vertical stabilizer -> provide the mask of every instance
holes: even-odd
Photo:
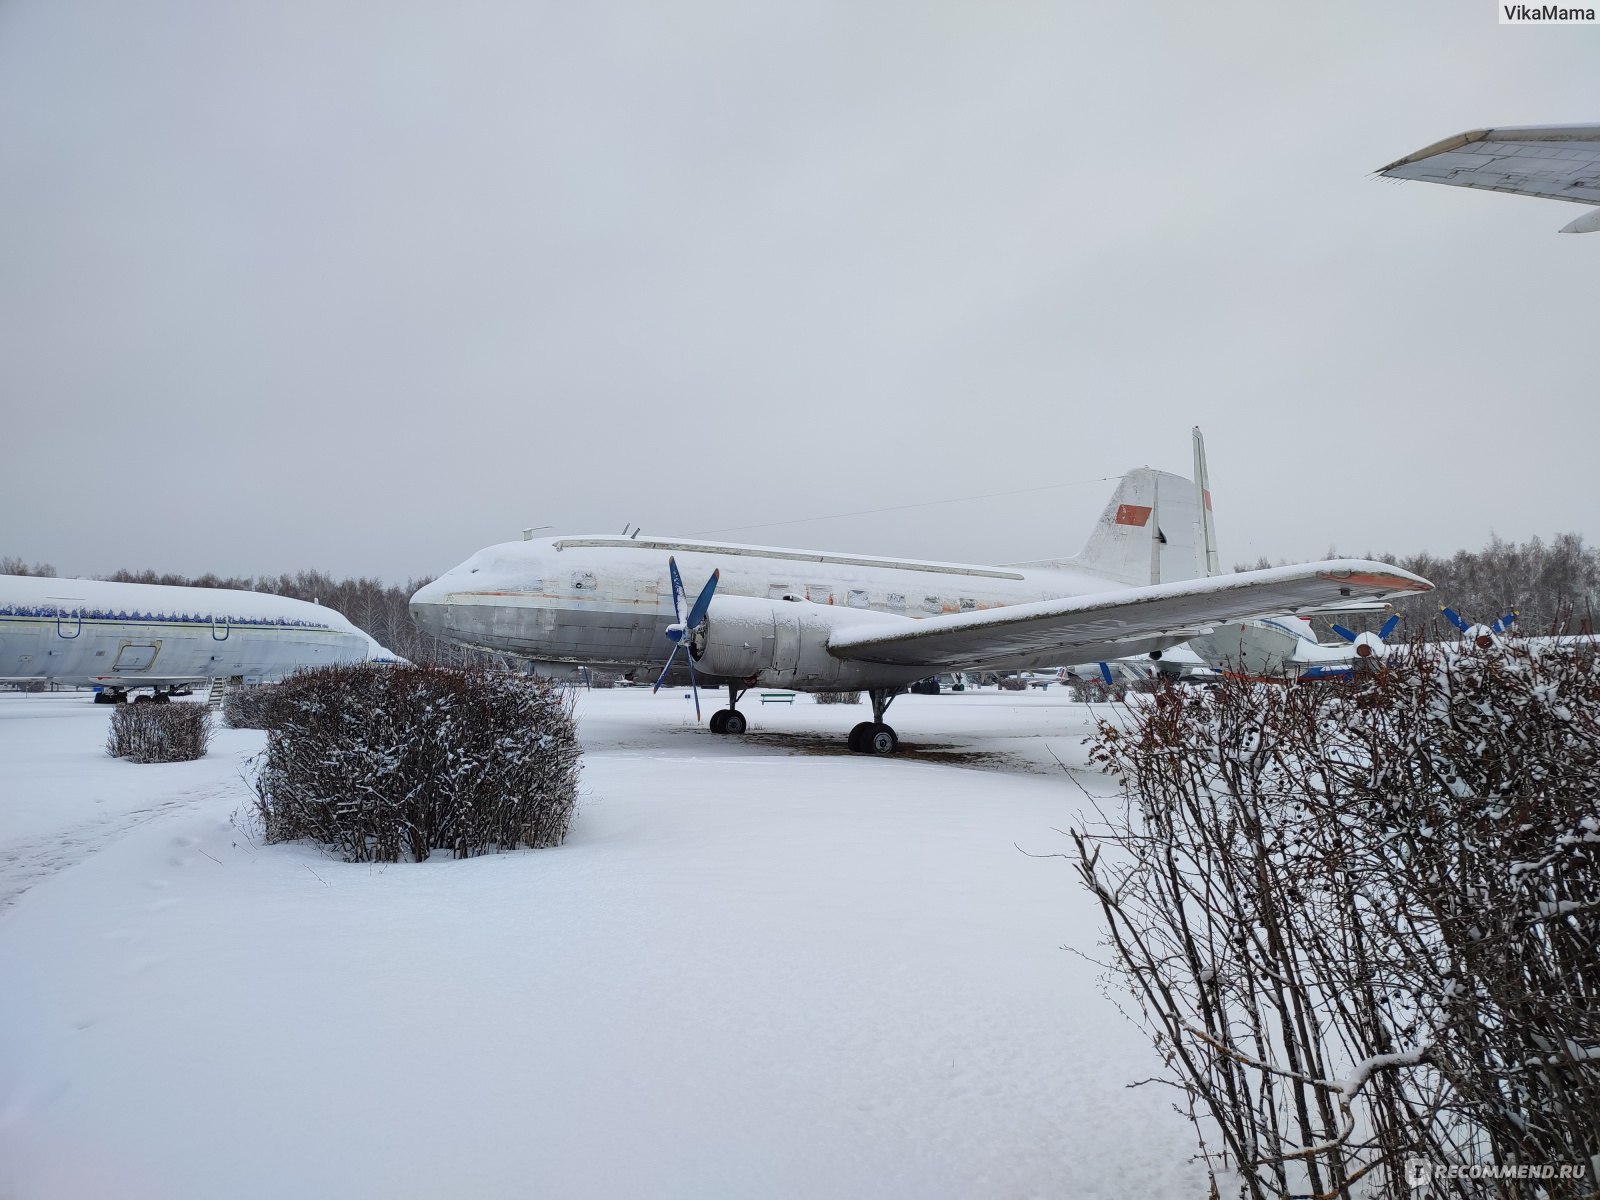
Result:
[[[1159,581],[1161,574],[1161,551],[1158,520],[1158,473],[1148,468],[1136,468],[1123,476],[1080,553],[1063,564],[1130,585],[1142,585]]]
[[[1198,425],[1192,431],[1194,454],[1194,483],[1200,520],[1200,541],[1203,554],[1203,568],[1206,578],[1221,574],[1216,539],[1203,435]]]

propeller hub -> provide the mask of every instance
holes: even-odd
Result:
[[[1370,632],[1365,632],[1357,636],[1354,648],[1355,655],[1363,659],[1381,659],[1386,655],[1388,647],[1381,635]]]

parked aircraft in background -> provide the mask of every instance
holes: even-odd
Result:
[[[0,680],[35,680],[98,687],[97,701],[120,702],[135,688],[152,688],[151,698],[162,702],[176,689],[218,678],[279,678],[301,667],[365,661],[402,662],[337,612],[324,606],[275,595],[245,591],[10,575],[0,577]]]
[[[750,685],[808,691],[865,690],[872,700],[873,719],[852,729],[848,745],[857,752],[892,753],[899,739],[883,718],[896,693],[919,679],[947,671],[1016,671],[1147,654],[1260,612],[1295,612],[1350,599],[1381,599],[1430,589],[1427,580],[1383,563],[1339,560],[1205,578],[1204,502],[1193,480],[1140,467],[1123,476],[1081,553],[1071,558],[1004,566],[965,565],[660,537],[587,535],[504,543],[484,549],[417,592],[410,606],[417,625],[437,637],[570,670],[580,664],[638,669],[685,653],[690,669],[726,683],[730,703],[711,717],[712,732],[739,734],[747,727],[737,700]],[[700,584],[692,602],[681,575]]]
[[[1546,125],[1473,130],[1438,142],[1379,169],[1379,174],[1392,179],[1415,180],[1548,198],[1595,206],[1600,204],[1600,125]],[[1560,232],[1577,233],[1600,231],[1600,208],[1572,220]]]
[[[1357,633],[1337,623],[1333,628],[1345,644],[1318,644],[1308,623],[1294,618],[1266,618],[1218,628],[1211,634],[1190,641],[1189,648],[1224,673],[1273,680],[1289,678],[1312,680],[1349,677],[1356,670],[1377,665],[1392,653],[1406,649],[1411,643],[1394,643],[1390,640],[1401,619],[1393,613],[1376,632]],[[1518,615],[1513,610],[1489,624],[1471,624],[1453,609],[1445,606],[1440,613],[1460,632],[1460,639],[1420,643],[1424,648],[1451,653],[1469,647],[1488,650],[1508,635]],[[1600,647],[1600,642],[1591,634],[1515,638],[1516,644],[1533,649]]]
[[[1393,632],[1400,618],[1392,614],[1377,633],[1356,633],[1339,624],[1333,627],[1345,641],[1345,645],[1327,645],[1319,643],[1309,621],[1295,616],[1274,616],[1222,626],[1210,633],[1190,640],[1187,647],[1205,662],[1227,674],[1278,680],[1295,677],[1309,679],[1347,674],[1356,664],[1379,661],[1387,652],[1387,639]]]

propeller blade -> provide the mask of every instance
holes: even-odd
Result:
[[[1333,632],[1344,640],[1352,643],[1356,640],[1357,634],[1353,631],[1344,626],[1334,623],[1331,627]]]
[[[1447,606],[1441,609],[1442,615],[1455,627],[1462,633],[1466,633],[1470,627],[1458,613],[1453,609]]]
[[[681,576],[674,557],[669,557],[669,569],[674,613],[677,623],[682,624],[684,620],[684,607],[685,591]]]
[[[1506,629],[1517,619],[1518,613],[1514,610],[1499,618],[1491,628],[1496,633],[1502,632]]]
[[[1102,661],[1098,664],[1103,681],[1107,687],[1112,686],[1113,682],[1112,673],[1107,662]]]
[[[720,577],[720,569],[716,569],[712,573],[696,599],[684,623],[688,630],[694,630],[705,617]]]
[[[653,693],[658,692],[663,684],[680,648],[682,647],[682,641],[674,643],[673,649],[656,682],[653,689]]]
[[[1400,615],[1397,613],[1391,615],[1381,627],[1378,633],[1378,637],[1382,640],[1386,640],[1394,630],[1400,620]]]
[[[701,711],[698,696],[698,687],[696,675],[693,663],[693,656],[691,652],[685,656],[688,667],[691,679],[691,687],[693,695],[697,722],[701,719]]]

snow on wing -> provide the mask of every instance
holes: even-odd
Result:
[[[1423,181],[1600,205],[1600,125],[1511,127],[1476,130],[1445,139],[1381,168],[1378,173],[1385,177]]]
[[[870,626],[836,629],[828,642],[830,652],[840,658],[885,664],[977,667],[1029,655],[1061,653],[1060,661],[1076,661],[1073,651],[1166,636],[1192,637],[1209,626],[1271,613],[1295,613],[1350,599],[1381,599],[1431,590],[1430,582],[1397,567],[1364,560],[1332,560],[1096,594],[923,619],[905,628]]]

